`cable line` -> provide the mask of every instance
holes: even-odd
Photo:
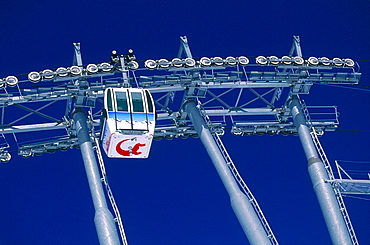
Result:
[[[342,129],[337,129],[337,131],[344,131],[355,132],[359,132],[370,133],[370,131],[366,130],[356,130]]]
[[[362,85],[358,85],[361,87],[369,88],[369,89],[360,88],[352,87],[343,86],[339,85],[329,84],[322,83],[318,83],[319,85],[323,85],[327,86],[336,87],[347,89],[360,90],[370,92],[370,87],[370,86]],[[351,84],[352,86],[356,86],[356,84]]]
[[[370,162],[370,161],[357,161],[343,160],[336,160],[342,162],[357,163],[362,163],[369,164]]]

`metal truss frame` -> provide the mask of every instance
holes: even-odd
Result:
[[[346,85],[358,83],[361,76],[353,61],[311,57],[307,60],[303,59],[299,36],[294,36],[292,46],[288,55],[281,58],[274,56],[266,57],[258,56],[255,63],[249,63],[250,57],[214,57],[209,59],[211,63],[204,66],[201,59],[194,59],[186,37],[181,37],[177,61],[180,65],[165,59],[150,62],[155,66],[142,68],[132,68],[122,55],[117,63],[101,63],[95,72],[83,64],[80,43],[73,44],[75,53],[73,66],[65,69],[71,73],[66,75],[53,71],[41,72],[40,84],[21,75],[15,77],[19,82],[14,85],[14,77],[10,76],[0,80],[0,106],[2,110],[0,133],[5,140],[12,135],[31,132],[60,131],[61,135],[45,140],[38,138],[32,143],[18,143],[16,147],[8,145],[0,149],[0,161],[10,161],[10,151],[17,151],[19,155],[26,157],[59,150],[65,151],[69,148],[79,147],[78,138],[73,112],[77,108],[83,108],[90,111],[92,116],[91,123],[98,135],[102,100],[104,90],[109,87],[136,86],[148,89],[153,95],[157,109],[157,121],[154,138],[158,140],[165,139],[196,137],[200,136],[184,105],[190,100],[200,101],[202,108],[202,114],[208,118],[207,127],[211,128],[212,135],[222,136],[228,127],[234,135],[268,134],[299,135],[293,116],[290,102],[302,94],[308,94],[312,86],[317,83]],[[316,108],[305,106],[304,110],[315,109],[329,109],[330,112],[318,112],[318,119],[311,117],[309,121],[319,135],[336,129],[339,122],[337,108],[332,106]],[[53,110],[57,104],[62,104],[60,112]],[[14,109],[23,112],[14,116]]]

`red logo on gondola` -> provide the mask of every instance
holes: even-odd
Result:
[[[127,139],[120,141],[116,146],[116,152],[119,154],[123,156],[131,156],[131,154],[135,155],[139,155],[143,153],[138,151],[140,147],[143,147],[147,145],[139,143],[135,144],[132,148],[127,150],[123,150],[121,147],[122,143],[126,142],[127,141],[131,139]]]

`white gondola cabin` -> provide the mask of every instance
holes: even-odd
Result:
[[[115,158],[147,158],[149,154],[154,133],[155,125],[155,108],[153,99],[149,91],[145,89],[135,88],[107,88],[104,93],[104,106],[102,118],[101,138],[102,146],[108,157]]]

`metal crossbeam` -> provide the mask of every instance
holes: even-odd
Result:
[[[272,89],[266,92],[261,95],[258,94],[257,97],[247,102],[240,106],[240,107],[244,107],[252,103],[257,100],[262,98],[268,94],[276,90],[274,89],[276,88]],[[270,104],[269,102],[266,103]]]
[[[273,108],[275,106],[269,102],[261,95],[254,90],[255,89],[249,88],[250,91],[254,94],[260,99],[268,105]],[[270,89],[269,94],[270,92],[271,91],[271,92],[276,89],[272,89],[274,90],[271,90]]]
[[[28,114],[24,117],[14,121],[10,123],[9,124],[9,125],[13,125],[16,122],[29,116],[30,115],[35,114],[37,115],[58,123],[61,123],[62,121],[58,119],[56,119],[43,113],[42,113],[38,111],[54,103],[55,101],[52,102],[36,110],[31,109],[25,106],[18,104],[12,104],[17,107],[31,112],[31,114]]]
[[[222,94],[218,96],[211,92],[212,91],[208,91],[206,92],[212,96],[212,97],[223,105],[227,108],[229,109],[232,107],[230,106],[225,102],[222,99],[218,98],[225,94],[233,90],[234,89],[230,89],[228,90]],[[210,102],[212,101],[208,101],[208,103]],[[205,104],[207,104],[206,102]]]

